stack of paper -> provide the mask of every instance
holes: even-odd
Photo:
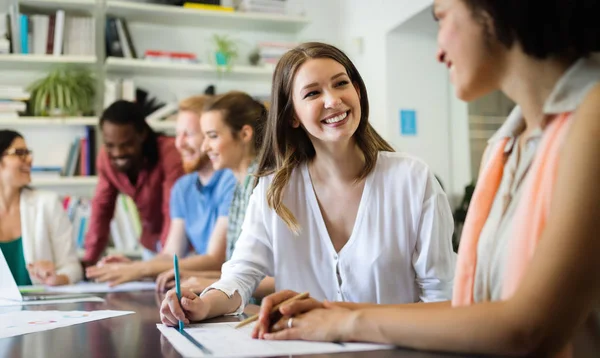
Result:
[[[185,357],[202,357],[207,356],[230,357],[259,357],[334,353],[379,350],[394,348],[388,345],[352,343],[331,343],[300,341],[278,341],[256,340],[251,338],[251,331],[255,325],[251,324],[238,329],[234,328],[238,323],[228,323],[194,324],[186,327],[185,331],[195,342],[185,337],[175,328],[171,328],[161,324],[156,326],[180,354]]]

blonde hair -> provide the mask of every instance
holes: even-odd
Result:
[[[267,192],[267,200],[268,204],[286,224],[290,230],[297,234],[300,232],[300,227],[292,212],[282,203],[284,190],[294,169],[300,164],[308,161],[315,157],[315,150],[313,145],[304,129],[292,127],[291,122],[293,115],[292,87],[295,75],[300,66],[309,59],[322,58],[332,59],[344,66],[352,83],[358,87],[361,110],[361,118],[357,129],[353,136],[365,159],[365,166],[358,180],[363,179],[374,169],[379,151],[394,151],[392,147],[376,132],[368,122],[369,106],[366,87],[357,69],[347,56],[340,50],[333,46],[324,43],[313,42],[302,44],[286,53],[279,61],[274,71],[271,95],[271,105],[268,115],[267,126],[258,168],[257,177],[261,177],[274,174],[272,182]]]
[[[212,97],[209,95],[197,95],[186,98],[179,102],[178,107],[178,111],[189,111],[199,116],[203,113],[203,109],[206,102]]]

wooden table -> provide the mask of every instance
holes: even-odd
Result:
[[[181,357],[168,341],[164,338],[156,327],[159,320],[158,306],[162,300],[162,295],[151,291],[131,293],[113,293],[102,295],[107,300],[103,303],[91,302],[22,306],[28,310],[120,310],[135,311],[135,314],[75,325],[67,327],[8,338],[0,339],[0,357],[41,357],[45,358],[96,357]],[[312,356],[321,358],[334,357],[407,358],[425,358],[450,357],[448,355],[411,351],[412,350],[395,349],[397,350],[333,354],[327,354]],[[18,309],[14,307],[0,307],[0,313]],[[240,318],[220,318],[219,321],[232,320],[236,321]]]

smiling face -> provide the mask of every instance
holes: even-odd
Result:
[[[200,120],[197,114],[191,111],[180,111],[177,116],[176,129],[176,137],[175,144],[177,149],[181,155],[185,173],[190,173],[199,170],[206,159],[206,153],[201,149],[203,144],[204,138],[200,125]]]
[[[3,184],[12,187],[21,188],[27,185],[31,182],[31,177],[32,157],[23,138],[18,137],[13,140],[10,146],[2,155],[0,159],[0,176]]]
[[[296,128],[302,126],[309,136],[313,144],[317,141],[327,143],[337,142],[350,139],[356,131],[359,125],[361,117],[361,111],[358,90],[351,81],[343,65],[332,59],[326,58],[308,59],[302,64],[295,75],[292,90],[294,114],[292,126]]]
[[[244,126],[235,136],[232,129],[225,124],[222,111],[213,110],[203,113],[201,119],[202,130],[205,136],[204,144],[202,148],[206,152],[212,163],[215,169],[223,169],[228,168],[233,169],[237,169],[246,154],[251,151],[252,141],[252,128],[248,125]]]
[[[102,132],[104,145],[110,162],[112,167],[119,172],[128,173],[142,161],[143,157],[143,145],[146,135],[145,133],[141,133],[136,130],[132,124],[118,124],[107,121],[102,122]]]
[[[507,50],[491,35],[492,21],[487,14],[474,14],[462,0],[435,0],[434,7],[434,14],[439,23],[438,40],[439,49],[437,56],[438,60],[446,65],[450,71],[450,80],[454,86],[458,98],[467,101],[473,100],[499,88],[500,78],[503,72],[503,59]]]

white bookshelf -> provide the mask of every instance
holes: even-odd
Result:
[[[20,6],[23,6],[29,8],[55,10],[59,8],[69,11],[74,11],[93,12],[97,4],[95,0],[20,0],[19,2]]]
[[[9,4],[17,6],[19,12],[29,14],[52,14],[60,9],[65,10],[67,15],[90,16],[95,20],[95,56],[46,55],[18,54],[0,55],[0,84],[26,86],[53,69],[60,67],[72,68],[77,67],[88,69],[97,79],[97,103],[95,116],[55,118],[43,117],[21,117],[14,119],[0,119],[0,128],[15,128],[22,131],[35,153],[39,153],[38,162],[42,165],[55,165],[54,158],[58,158],[68,151],[69,143],[76,137],[84,135],[87,126],[97,126],[99,121],[98,115],[103,108],[105,79],[132,79],[137,87],[147,90],[150,96],[164,103],[199,93],[209,85],[216,85],[218,94],[235,88],[253,94],[262,95],[269,90],[273,71],[273,66],[234,65],[229,71],[219,71],[206,58],[214,58],[213,50],[208,48],[209,39],[215,34],[229,35],[239,43],[239,63],[248,62],[248,54],[258,42],[296,42],[304,34],[303,30],[311,23],[306,17],[273,14],[211,11],[148,3],[143,0],[11,0],[0,6],[0,12],[6,12]],[[111,15],[126,21],[139,57],[147,50],[195,53],[200,62],[196,64],[152,62],[141,59],[105,57],[105,34],[106,20]],[[68,195],[91,196],[99,179],[95,176],[47,177],[34,175],[31,186]],[[148,122],[153,129],[171,134],[175,128],[175,121]],[[96,129],[96,144],[100,146],[101,136]]]
[[[99,179],[95,176],[74,176],[72,177],[64,177],[32,178],[31,186],[36,187],[62,187],[85,186],[95,186]]]
[[[98,122],[98,117],[62,117],[58,118],[44,117],[20,117],[15,119],[0,119],[0,127],[16,127],[25,126],[29,127],[34,126],[96,126]]]
[[[217,77],[217,69],[215,66],[201,63],[178,63],[151,61],[139,59],[108,57],[105,64],[106,72],[112,74],[147,75],[166,77],[182,77],[186,78],[190,76],[205,75]],[[273,68],[265,66],[241,66],[233,65],[230,71],[222,72],[222,76],[234,77],[238,78],[245,77],[261,77],[267,80],[273,73]]]
[[[66,126],[97,126],[99,122],[99,117],[62,117],[58,118],[44,117],[20,117],[13,119],[0,119],[0,128],[19,127],[43,127]],[[174,130],[175,126],[175,121],[152,121],[148,122],[153,129],[158,130]]]
[[[21,54],[0,54],[0,71],[9,70],[37,70],[48,71],[53,68],[60,65],[74,66],[91,67],[97,63],[97,56],[75,56],[63,55],[59,56],[47,55]]]
[[[293,33],[298,32],[310,22],[306,18],[299,16],[291,16],[275,14],[233,12],[211,11],[195,9],[191,9],[175,6],[112,0],[107,0],[106,7],[107,15],[123,17],[129,21],[174,26],[188,26],[240,30],[267,31]]]

